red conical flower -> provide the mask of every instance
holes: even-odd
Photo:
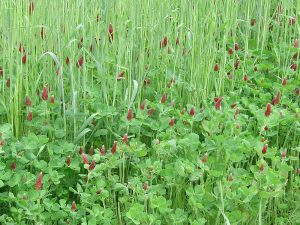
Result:
[[[168,43],[168,40],[166,36],[165,36],[163,40],[163,44],[165,47]]]
[[[272,105],[274,105],[274,106],[278,104],[279,104],[280,100],[280,92],[278,91],[276,96],[274,97],[272,101]]]
[[[167,39],[166,35],[162,41],[160,41],[160,47],[163,48],[167,46],[168,42],[168,37]]]
[[[82,158],[84,164],[89,164],[89,162],[87,156],[83,153],[81,154]]]
[[[16,164],[15,161],[12,161],[10,167],[13,172],[16,168]]]
[[[71,156],[68,156],[66,160],[66,163],[69,167],[71,163]]]
[[[290,67],[290,69],[294,70],[295,72],[297,69],[297,64],[293,63],[292,63]]]
[[[81,146],[79,149],[79,154],[81,155],[83,152],[83,150]]]
[[[111,43],[113,41],[114,37],[114,33],[112,24],[109,24],[108,32],[109,40]]]
[[[126,133],[123,138],[123,142],[125,145],[128,141],[128,134]]]
[[[49,100],[48,99],[48,90],[46,86],[44,86],[42,92],[42,99],[45,101]]]
[[[175,121],[174,117],[172,117],[169,122],[169,126],[174,126],[175,122]]]
[[[77,207],[75,201],[73,201],[71,206],[71,210],[74,211],[78,210],[77,209]]]
[[[30,99],[29,96],[26,96],[25,99],[25,106],[29,107],[33,104],[32,103]]]
[[[42,185],[42,180],[43,174],[41,171],[37,178],[35,186],[37,191],[39,191],[41,189]]]
[[[96,162],[94,161],[93,160],[89,167],[90,172],[91,171],[94,170]]]
[[[262,154],[266,154],[268,148],[268,144],[265,144],[262,149]]]
[[[234,46],[235,51],[238,51],[239,50],[239,46],[238,43],[235,43]]]
[[[140,110],[144,110],[145,109],[146,101],[145,99],[141,104],[140,106]]]
[[[265,116],[268,117],[270,116],[272,109],[271,110],[271,105],[269,102],[266,107]]]
[[[287,78],[284,78],[282,81],[282,85],[285,86],[286,86],[287,82]]]
[[[32,111],[30,111],[27,115],[27,121],[32,121],[33,115]]]
[[[234,64],[234,68],[237,69],[238,69],[239,65],[239,60],[238,58]]]
[[[220,69],[218,64],[215,64],[214,67],[214,71],[218,72],[219,70]]]
[[[27,59],[26,52],[22,57],[22,64],[26,64]]]
[[[223,99],[222,97],[219,97],[214,99],[215,103],[215,109],[220,110],[221,108],[221,103]]]
[[[193,106],[190,110],[190,113],[188,113],[192,116],[196,115],[195,114],[195,108]]]
[[[231,48],[229,48],[228,53],[230,55],[234,54],[233,53],[233,49]]]
[[[70,64],[70,60],[68,56],[66,58],[66,64],[69,65]]]
[[[166,102],[167,98],[167,94],[165,92],[162,97],[160,102],[163,104]]]
[[[117,147],[117,141],[114,141],[113,145],[111,149],[111,153],[114,154],[116,153]]]
[[[76,66],[77,64],[78,69],[80,66],[80,69],[83,65],[83,56],[81,56],[78,60]]]
[[[133,114],[132,109],[129,109],[128,112],[127,116],[127,120],[130,121],[133,119]]]

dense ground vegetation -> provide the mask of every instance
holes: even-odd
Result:
[[[0,224],[204,224],[300,224],[300,124],[299,21],[300,3],[292,0],[276,1],[263,0],[259,1],[214,0],[192,1],[140,0],[136,1],[122,0],[101,1],[91,0],[60,1],[28,0],[3,0],[0,5],[0,211]]]

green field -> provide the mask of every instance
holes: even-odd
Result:
[[[205,225],[231,224],[236,225],[300,225],[300,76],[299,72],[300,0],[135,0],[0,0],[0,224],[97,224]]]

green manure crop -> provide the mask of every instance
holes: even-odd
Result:
[[[51,0],[2,0],[0,6],[0,224],[7,224],[163,224],[193,225],[216,224],[300,224],[300,89],[299,60],[299,2],[292,0],[282,1],[190,0],[139,0],[135,1],[123,0]]]

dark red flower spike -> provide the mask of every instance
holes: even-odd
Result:
[[[89,162],[87,156],[83,153],[81,154],[82,158],[84,164],[89,164]]]
[[[169,126],[174,126],[175,122],[175,118],[173,117],[172,117],[169,122]]]
[[[48,99],[48,90],[46,86],[44,86],[42,92],[42,99],[45,101],[49,100]]]
[[[68,156],[66,160],[66,163],[69,167],[71,163],[71,156]]]
[[[22,64],[26,64],[27,60],[27,57],[26,52],[22,57]]]
[[[127,120],[130,121],[133,119],[133,113],[132,109],[129,109],[127,115]]]
[[[114,141],[113,145],[111,149],[111,153],[114,154],[116,153],[117,147],[117,141]]]
[[[220,110],[221,110],[221,103],[223,99],[222,97],[219,97],[214,99],[215,103],[215,109]]]
[[[37,178],[35,186],[37,191],[39,191],[41,189],[42,185],[42,180],[43,174],[44,173],[40,172]]]
[[[269,117],[272,111],[272,107],[270,103],[269,102],[266,106],[265,116],[268,117]]]
[[[268,144],[265,144],[262,149],[262,154],[266,154],[268,149]]]
[[[71,210],[74,211],[78,210],[77,209],[77,207],[75,201],[73,201],[71,206]]]
[[[83,56],[80,56],[80,57],[77,62],[76,65],[78,68],[82,68],[83,64]]]
[[[32,104],[32,103],[29,96],[26,96],[25,99],[25,105],[26,107],[30,107]]]
[[[214,66],[214,71],[217,72],[220,70],[219,66],[220,65],[216,64]]]
[[[33,114],[31,110],[29,113],[28,111],[27,118],[26,116],[27,121],[32,121],[33,117]]]
[[[68,56],[66,58],[66,65],[69,65],[70,64],[70,60]]]
[[[163,104],[166,102],[167,98],[167,94],[165,92],[162,97],[160,102]]]
[[[280,92],[278,91],[276,96],[274,97],[272,101],[272,105],[274,105],[274,106],[278,104],[279,104],[280,100]]]
[[[109,24],[108,31],[108,33],[109,41],[112,42],[114,38],[114,32],[112,24]]]
[[[193,106],[190,110],[190,113],[188,113],[192,116],[196,115],[195,114],[195,108]]]
[[[94,170],[96,163],[95,161],[92,161],[91,165],[90,163],[89,169],[90,171]]]

